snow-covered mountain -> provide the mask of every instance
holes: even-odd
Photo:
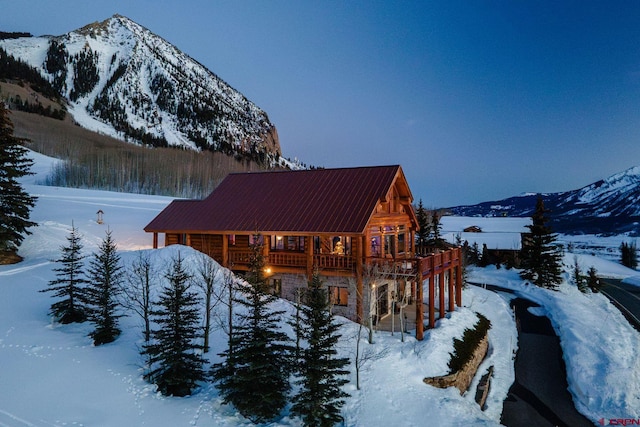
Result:
[[[83,127],[122,139],[157,146],[174,145],[200,149],[208,149],[255,160],[271,165],[276,163],[281,154],[277,131],[265,112],[209,70],[160,37],[124,16],[115,15],[105,21],[94,23],[60,36],[27,37],[14,39],[0,40],[0,46],[13,56],[24,61],[41,72],[68,101],[75,120]]]
[[[633,167],[576,190],[564,192],[542,194],[546,208],[550,210],[549,216],[553,221],[552,225],[556,231],[570,233],[629,233],[633,235],[640,235],[640,167]],[[531,216],[535,208],[537,194],[530,193],[498,201],[485,202],[475,205],[451,207],[450,211],[457,215],[476,216],[499,216],[503,215],[516,217]]]

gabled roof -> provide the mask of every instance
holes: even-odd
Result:
[[[192,232],[205,231],[210,232],[317,233],[329,233],[362,234],[380,199],[387,200],[391,187],[395,186],[409,204],[413,199],[400,165],[389,166],[268,172],[230,174],[223,181],[206,199],[200,201],[188,200],[175,200],[144,228],[148,232],[162,232],[173,231]]]

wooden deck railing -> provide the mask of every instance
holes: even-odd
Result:
[[[248,265],[250,260],[251,252],[249,251],[230,251],[228,260],[230,265],[233,266],[244,265]]]
[[[371,257],[367,259],[367,264],[377,266],[380,272],[388,275],[399,274],[405,276],[411,276],[417,274],[418,263],[418,259],[408,258],[395,259],[389,258],[385,258]]]
[[[353,270],[356,264],[355,257],[348,255],[336,255],[320,254],[316,254],[313,261],[314,265],[318,267],[321,270],[325,269],[348,270]]]
[[[290,267],[295,267],[306,268],[307,262],[307,258],[306,254],[301,253],[281,252],[270,252],[265,262],[271,265],[277,266]]]
[[[458,266],[460,262],[460,252],[459,248],[453,248],[453,249],[438,253],[432,254],[420,259],[421,269],[423,274],[432,272],[433,271],[437,273],[448,267],[453,263]]]
[[[313,257],[313,264],[322,270],[354,270],[356,265],[356,260],[354,256],[348,255],[316,254]],[[270,252],[266,258],[265,263],[273,266],[306,269],[307,265],[307,255],[303,253],[287,252]],[[236,267],[241,267],[249,265],[251,251],[229,251],[229,263]]]
[[[460,249],[454,249],[443,252],[433,254],[420,258],[403,258],[399,259],[367,257],[366,263],[378,266],[381,270],[391,274],[395,273],[409,276],[420,271],[424,274],[438,273],[448,268],[452,265],[457,266],[460,262]],[[312,264],[322,270],[331,270],[354,271],[357,265],[357,260],[355,256],[349,255],[314,254]],[[279,267],[298,268],[302,271],[307,268],[307,254],[292,252],[278,252],[272,251],[265,259],[266,264]],[[236,267],[248,267],[251,251],[229,251],[229,263]]]

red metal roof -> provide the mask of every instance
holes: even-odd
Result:
[[[204,200],[175,200],[144,228],[148,232],[186,231],[235,232],[329,233],[359,234],[363,232],[379,200],[385,197],[398,178],[402,181],[401,189],[408,194],[402,195],[412,198],[400,165],[388,166],[247,173],[231,174]]]

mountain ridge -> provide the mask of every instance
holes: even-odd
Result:
[[[106,20],[92,23],[60,36],[25,37],[0,40],[0,46],[11,55],[24,61],[35,68],[50,81],[69,103],[69,111],[80,125],[88,129],[124,140],[155,146],[179,146],[193,149],[217,151],[238,157],[250,159],[269,167],[284,166],[277,131],[265,112],[214,73],[167,41],[126,17],[117,14]]]
[[[570,234],[614,234],[625,233],[631,236],[640,236],[640,166],[635,166],[575,190],[553,193],[540,193],[549,212],[549,217],[554,231]],[[533,215],[538,194],[533,192],[500,200],[484,202],[473,205],[458,206],[447,208],[454,215],[476,216],[507,216],[524,217]]]

